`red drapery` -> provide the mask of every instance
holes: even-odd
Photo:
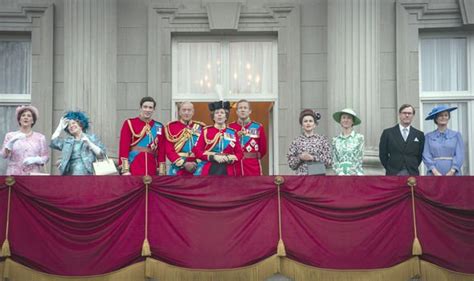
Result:
[[[410,190],[398,178],[384,177],[293,177],[286,180],[283,191],[284,197],[283,212],[283,236],[289,258],[310,265],[323,268],[346,269],[354,269],[361,268],[368,269],[389,267],[411,258],[411,248],[413,240],[413,231]]]
[[[102,274],[116,270],[144,259],[141,254],[145,233],[145,205],[147,190],[141,177],[52,177],[15,177],[16,182],[12,187],[9,238],[12,259],[33,269],[58,275],[79,276]],[[285,181],[281,186],[281,199],[282,235],[288,258],[313,266],[336,269],[371,269],[388,267],[411,258],[414,235],[411,196],[406,177],[307,177],[285,176]],[[153,258],[181,267],[207,269],[235,268],[253,264],[275,254],[279,237],[278,208],[278,191],[272,177],[155,177],[148,189],[148,238]],[[466,273],[474,273],[474,182],[472,177],[418,177],[415,195],[418,236],[424,249],[421,258],[445,268]],[[8,194],[4,177],[0,177],[0,242],[4,242]]]
[[[0,182],[0,245],[5,241],[6,227],[7,203],[8,205],[8,188],[5,182],[4,177]],[[0,261],[4,261],[4,257],[3,256],[2,258],[0,254]]]
[[[144,199],[141,179],[133,177],[66,177],[54,176],[52,177],[15,177],[16,182],[13,187],[11,202],[9,238],[13,260],[37,270],[58,275],[78,276],[93,275],[112,271],[141,260],[141,250],[144,234]]]
[[[424,177],[418,179],[417,192],[417,224],[419,237],[423,244],[423,252],[422,259],[449,269],[460,272],[470,273],[474,273],[474,177],[452,177],[448,178]]]
[[[187,178],[169,178],[162,180],[153,181],[149,212],[151,216],[149,234],[153,257],[171,264],[189,268],[213,269],[241,267],[255,263],[274,254],[278,239],[277,203],[275,199],[277,193],[271,177],[256,177],[245,179],[234,177],[204,177],[191,180]]]

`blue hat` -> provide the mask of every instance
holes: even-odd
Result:
[[[64,116],[64,118],[70,120],[74,120],[79,123],[83,131],[85,132],[88,130],[89,126],[89,120],[87,116],[84,112],[78,111],[68,111]],[[64,130],[65,132],[69,133],[68,129],[68,125]]]
[[[425,119],[426,120],[431,120],[435,119],[438,114],[445,111],[450,112],[457,109],[457,107],[450,107],[447,105],[439,105],[434,107]]]

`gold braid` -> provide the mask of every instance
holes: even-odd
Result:
[[[192,137],[192,133],[191,132],[188,128],[184,128],[181,132],[175,135],[172,135],[170,131],[168,126],[166,126],[166,137],[169,142],[174,143],[174,147],[176,151],[180,151],[181,149],[184,145],[187,140]]]
[[[146,122],[146,124],[142,129],[142,131],[138,134],[135,133],[132,126],[130,119],[127,120],[128,125],[133,137],[138,139],[136,141],[131,143],[130,146],[134,146],[140,142],[143,137],[147,134],[151,127],[150,126],[148,122]]]
[[[205,152],[210,152],[216,145],[219,139],[221,138],[222,134],[221,132],[217,133],[212,140],[208,140],[206,132],[207,132],[207,128],[205,128],[203,132],[204,136],[204,138],[206,145],[212,144],[212,146]]]

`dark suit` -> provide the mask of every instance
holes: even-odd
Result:
[[[399,124],[395,126],[384,130],[380,138],[379,151],[379,158],[386,171],[386,175],[395,175],[402,170],[406,169],[410,175],[419,175],[419,171],[418,168],[421,162],[425,139],[423,132],[416,129],[412,126],[410,129],[406,143],[404,140],[400,131]]]

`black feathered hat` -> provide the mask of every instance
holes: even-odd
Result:
[[[210,111],[214,111],[218,109],[221,109],[230,110],[231,106],[230,107],[230,102],[226,101],[217,101],[208,104],[208,107]]]

